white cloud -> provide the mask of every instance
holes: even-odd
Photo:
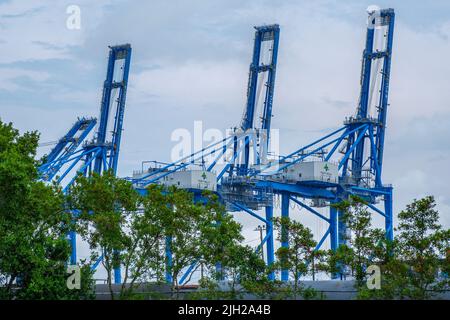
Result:
[[[247,66],[236,61],[223,61],[199,62],[189,61],[180,66],[167,65],[160,68],[145,70],[134,75],[131,87],[137,100],[141,95],[143,100],[155,100],[167,104],[177,104],[184,108],[198,108],[211,103],[215,103],[219,100],[221,105],[228,105],[234,109],[240,102],[243,106],[246,83]]]
[[[49,74],[47,72],[33,71],[21,68],[0,68],[0,90],[4,90],[12,92],[24,88],[16,82],[16,80],[25,78],[34,82],[45,82],[49,78]]]
[[[66,8],[72,3],[69,1],[61,1],[42,0],[38,1],[10,1],[0,4],[0,27],[1,31],[0,38],[0,49],[2,53],[0,56],[0,63],[10,63],[20,61],[27,61],[69,58],[73,56],[69,48],[83,44],[84,40],[97,25],[97,21],[101,18],[104,6],[110,3],[110,1],[95,2],[82,0],[77,2],[81,9],[82,25],[81,30],[69,30],[66,26],[66,21],[69,16],[66,12]]]

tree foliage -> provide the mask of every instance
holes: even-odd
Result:
[[[341,220],[347,227],[350,233],[344,236],[346,243],[339,246],[336,252],[329,252],[330,260],[329,260],[332,273],[340,273],[345,272],[342,268],[349,267],[355,278],[358,287],[364,286],[366,277],[366,268],[374,262],[375,252],[379,246],[384,242],[384,231],[378,228],[373,228],[372,223],[372,213],[368,211],[365,200],[356,196],[352,196],[348,199],[333,206],[342,213]]]
[[[127,249],[132,249],[132,238],[134,234],[129,234],[126,229],[130,219],[135,222],[135,213],[139,205],[139,196],[128,181],[116,178],[110,170],[101,175],[96,173],[89,177],[79,175],[74,184],[70,189],[68,199],[69,206],[76,216],[77,228],[83,239],[87,241],[91,250],[91,262],[94,263],[97,259],[101,259],[101,262],[106,271],[107,277],[107,283],[111,294],[111,298],[114,299],[113,287],[113,272],[115,268],[119,268],[123,259],[123,253]]]
[[[316,298],[313,290],[304,287],[300,282],[301,277],[308,276],[324,267],[323,262],[324,252],[315,250],[317,243],[313,238],[311,230],[299,222],[290,219],[286,217],[274,218],[274,226],[278,233],[277,241],[288,243],[289,247],[280,247],[276,253],[278,261],[274,266],[279,270],[287,270],[293,279],[293,284],[292,288],[288,286],[285,291],[287,295],[295,299],[299,296],[306,298]]]
[[[70,248],[65,236],[72,226],[70,214],[64,209],[64,197],[59,188],[53,185],[47,185],[42,182],[38,181],[37,162],[35,158],[39,136],[37,132],[27,132],[22,135],[9,124],[0,122],[0,297],[4,299],[64,299],[87,298],[92,297],[92,288],[88,272],[84,272],[87,278],[81,291],[73,291],[68,289],[66,285],[67,276],[66,271],[66,264],[70,255]]]
[[[398,221],[397,234],[394,241],[387,240],[383,230],[372,227],[371,214],[367,209],[364,200],[357,197],[353,197],[336,205],[337,209],[344,213],[343,221],[351,231],[347,239],[347,244],[342,245],[334,252],[329,251],[329,263],[330,271],[336,273],[342,272],[342,266],[350,267],[355,277],[359,299],[426,299],[431,298],[441,290],[449,288],[448,277],[444,276],[449,267],[447,256],[449,248],[450,235],[449,230],[445,230],[438,224],[439,214],[435,209],[436,204],[433,197],[429,196],[419,200],[415,200],[398,214]],[[369,289],[366,284],[367,277],[366,270],[369,265],[378,265],[381,270],[381,289]]]
[[[172,187],[167,192],[167,204],[170,209],[165,220],[163,231],[172,252],[172,260],[167,265],[167,269],[171,277],[173,296],[178,298],[180,285],[178,281],[182,272],[192,265],[199,267],[200,260],[205,266],[214,271],[214,278],[219,279],[223,278],[229,256],[229,250],[242,239],[240,232],[241,226],[226,212],[225,208],[214,194],[207,192],[203,194],[203,201],[193,202],[193,195],[183,190]],[[185,284],[191,280],[190,276],[186,279]]]
[[[382,283],[381,290],[361,290],[361,297],[366,298],[399,299],[429,299],[435,297],[440,291],[449,289],[448,270],[449,266],[448,253],[450,246],[450,230],[444,230],[439,223],[439,213],[435,208],[436,204],[432,195],[414,201],[398,214],[399,223],[396,230],[398,234],[394,242],[384,245],[385,250],[380,250],[377,255],[382,267]]]

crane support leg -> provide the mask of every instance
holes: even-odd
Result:
[[[390,187],[388,188],[389,194],[384,196],[385,214],[385,223],[386,237],[389,241],[393,241],[394,236],[393,235],[393,189],[394,188]]]
[[[343,212],[339,210],[337,211],[338,221],[338,245],[346,245],[347,243],[347,226],[344,220],[344,212]]]
[[[74,231],[70,231],[69,235],[69,239],[71,248],[71,252],[70,263],[72,265],[76,265],[77,261],[77,257],[76,240],[76,232]]]
[[[281,197],[281,214],[282,218],[289,218],[289,203],[290,197],[289,193],[283,193]],[[287,248],[289,247],[288,238],[288,232],[286,228],[282,227],[281,234],[281,247],[283,248]],[[286,268],[281,271],[281,280],[284,281],[288,281],[289,277],[289,272]]]
[[[171,284],[173,280],[172,277],[171,271],[172,263],[172,253],[171,248],[172,238],[170,237],[166,237],[165,256],[166,254],[166,277],[165,275],[166,281],[167,283]]]
[[[332,251],[336,251],[338,247],[338,239],[337,220],[337,209],[333,207],[330,207],[330,247]]]
[[[120,266],[116,268],[114,268],[114,280],[115,284],[121,284],[121,270]],[[114,253],[114,255],[119,256],[119,251],[115,250]]]
[[[267,221],[266,226],[266,232],[267,240],[266,244],[267,256],[267,265],[270,267],[274,262],[274,249],[273,228],[272,224],[273,216],[273,207],[271,206],[267,206],[266,208],[265,206],[266,218]],[[275,275],[273,271],[271,271],[269,275],[269,276],[270,281],[275,279]]]
[[[338,239],[338,222],[337,224],[338,216],[338,212],[336,208],[332,206],[330,206],[330,247],[333,252],[337,250],[339,242]],[[338,277],[337,273],[332,273],[331,276],[332,279],[337,279]]]

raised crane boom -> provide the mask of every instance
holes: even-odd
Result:
[[[272,114],[272,108],[275,84],[276,69],[278,53],[279,39],[280,29],[278,24],[262,26],[256,27],[252,60],[249,70],[249,76],[247,92],[247,100],[245,110],[240,127],[245,132],[251,129],[261,129],[260,138],[261,143],[265,144],[265,150],[267,150],[270,136],[270,130]],[[245,142],[243,162],[237,166],[239,175],[246,175],[249,166],[250,156],[250,142],[248,137]],[[258,111],[259,97],[264,95],[260,127],[254,122]],[[264,93],[262,94],[262,86],[264,86]],[[264,83],[265,77],[267,74],[267,79]]]
[[[69,159],[82,143],[95,126],[98,121],[94,118],[82,118],[77,120],[65,136],[58,141],[56,145],[47,156],[45,161],[39,168],[39,173],[43,181],[49,181],[53,179],[55,175],[59,172],[65,161]]]
[[[369,137],[362,138],[355,149],[355,153],[348,158],[351,163],[352,177],[358,181],[363,179],[364,166],[367,162],[369,169],[374,173],[376,185],[381,187],[381,172],[383,159],[384,141],[388,103],[388,99],[390,75],[393,40],[395,14],[393,9],[384,9],[369,11],[368,24],[366,38],[366,45],[363,55],[361,78],[361,90],[358,108],[356,118],[351,120],[349,124],[373,123],[373,134],[375,141],[373,146],[374,150],[368,156],[372,159],[367,159],[364,154],[365,142]],[[350,138],[354,141],[360,136],[364,134],[361,129]],[[347,163],[346,168],[350,167]]]
[[[103,170],[112,169],[115,174],[117,169],[121,138],[123,127],[123,121],[130,64],[131,54],[131,47],[128,43],[124,45],[112,46],[110,49],[106,79],[104,83],[100,114],[100,123],[95,142],[91,146],[93,147],[98,146],[107,148],[107,157],[109,161],[105,161],[105,155],[99,154],[95,157],[94,171],[99,173]],[[110,142],[108,139],[108,130],[111,130]],[[113,127],[110,129],[111,122],[113,122]],[[110,121],[112,114],[115,117]]]
[[[111,169],[115,174],[117,170],[125,106],[131,55],[131,47],[128,43],[124,45],[111,46],[109,56],[106,79],[104,83],[100,112],[100,119],[96,135],[91,142],[81,145],[96,124],[98,119],[92,118],[85,118],[79,119],[48,155],[45,163],[40,166],[39,171],[42,179],[49,182],[58,174],[57,182],[62,183],[67,177],[71,177],[62,190],[67,191],[75,179],[78,172],[89,175],[92,171],[98,173]],[[85,163],[78,167],[76,166],[80,161]]]
[[[259,82],[258,76],[262,73],[268,73],[267,80],[265,84],[265,96],[263,113],[261,119],[262,121],[261,128],[269,130],[272,116],[272,108],[276,70],[278,51],[280,29],[278,24],[256,27],[252,60],[249,70],[249,77],[247,93],[247,99],[245,112],[241,124],[241,129],[245,131],[255,127],[254,121],[257,104],[257,94]],[[271,44],[266,48],[262,48],[263,44],[269,42]],[[268,54],[269,58],[264,61],[263,57]]]
[[[94,140],[81,146],[81,142],[85,139],[97,122],[96,118],[86,119],[79,119],[49,154],[46,161],[39,169],[41,180],[50,181],[58,174],[56,182],[64,185],[63,192],[67,192],[79,173],[89,175],[93,172],[100,173],[107,170],[112,170],[116,175],[117,171],[122,131],[131,55],[131,48],[130,44],[110,46],[106,78],[104,82],[100,113],[100,121]],[[72,249],[71,260],[72,265],[77,262],[76,249],[76,233],[72,231],[69,235]],[[114,270],[116,284],[121,282],[120,267]],[[94,266],[99,265],[97,260]]]
[[[389,87],[395,16],[394,10],[371,7],[369,11],[365,50],[364,48],[361,75],[361,90],[356,115],[346,119],[344,126],[285,156],[276,161],[270,162],[250,171],[248,175],[254,178],[253,182],[256,187],[266,187],[272,189],[273,193],[281,196],[281,216],[289,217],[289,203],[292,201],[329,224],[329,227],[320,240],[317,249],[323,244],[326,238],[330,237],[330,248],[336,251],[340,244],[345,244],[350,233],[342,217],[344,213],[331,206],[328,218],[312,207],[324,207],[356,195],[364,199],[369,210],[382,216],[385,222],[385,235],[388,240],[393,240],[393,186],[382,184],[382,169]],[[273,262],[273,235],[269,235],[267,255]],[[272,216],[273,207],[266,206],[266,215],[268,222]],[[384,205],[384,210],[376,206],[381,200]],[[287,280],[288,276],[286,272],[282,272],[282,279]],[[305,204],[304,199],[311,199],[311,204]],[[281,243],[282,247],[287,247],[288,243]]]

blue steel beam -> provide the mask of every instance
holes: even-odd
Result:
[[[273,220],[273,206],[266,206],[265,208],[266,220],[266,236],[267,238],[266,247],[267,265],[270,267],[275,262],[274,251],[274,247],[273,226],[272,222]],[[272,270],[269,274],[269,279],[271,280],[275,280],[275,274]]]
[[[117,59],[121,54],[125,60],[123,68],[123,77],[121,82],[114,84],[118,85],[119,91],[119,96],[117,102],[117,109],[114,124],[113,134],[112,139],[111,162],[110,166],[116,175],[118,164],[120,147],[123,128],[124,117],[126,97],[127,90],[131,56],[131,45],[120,46],[120,51],[115,46],[116,54]]]
[[[276,69],[278,56],[278,51],[280,30],[279,26],[277,25],[271,27],[265,27],[266,32],[272,32],[273,38],[272,58],[270,64],[266,67],[268,67],[268,78],[266,86],[267,86],[262,121],[262,129],[267,132],[267,139],[266,143],[269,144],[271,124],[272,112],[275,84]],[[263,30],[260,26],[258,30]]]
[[[367,118],[370,92],[372,60],[371,56],[373,52],[376,17],[376,12],[374,13],[370,13],[368,19],[368,25],[366,35],[366,45],[363,54],[361,77],[361,87],[360,100],[357,112],[357,119],[363,119]],[[360,144],[356,143],[356,151],[355,158],[352,164],[353,173],[358,180],[361,177],[361,173],[364,150],[364,139]],[[363,136],[362,130],[358,132],[358,136]]]
[[[229,170],[233,163],[244,149],[253,140],[247,139],[255,136],[250,131],[249,133],[245,133],[238,136],[231,136],[193,153],[178,160],[168,164],[158,169],[148,173],[136,179],[130,178],[133,183],[141,188],[151,184],[156,183],[163,178],[173,173],[184,169],[196,161],[217,153],[218,154],[212,163],[208,166],[207,171],[213,170],[219,159],[224,156],[227,151],[231,149],[232,144],[237,145],[237,147],[233,146],[233,155],[232,157],[220,172],[217,177],[217,181],[219,181],[225,173]],[[214,149],[212,149],[220,144],[224,144],[224,145]],[[244,140],[243,144],[239,143]]]
[[[256,31],[255,34],[252,61],[249,70],[249,81],[247,91],[247,97],[246,110],[241,125],[241,129],[244,131],[254,128],[255,124],[254,125],[258,82],[258,75],[262,72],[268,72],[268,81],[266,85],[266,92],[265,97],[262,129],[270,129],[270,122],[272,114],[272,109],[277,60],[280,28],[276,25],[255,27]],[[271,59],[269,65],[260,65],[265,62],[261,60],[261,48],[264,41],[272,41],[273,43]]]
[[[360,103],[358,107],[357,121],[350,123],[328,135],[282,158],[280,162],[281,166],[280,170],[303,160],[330,145],[334,144],[331,152],[326,155],[326,161],[332,156],[344,139],[347,141],[346,154],[340,164],[345,177],[349,162],[351,162],[351,170],[355,176],[359,168],[368,163],[375,166],[379,158],[371,154],[371,159],[363,159],[363,146],[365,138],[370,138],[373,147],[375,137],[378,143],[380,136],[373,133],[373,128],[378,126],[383,117],[373,124],[367,120],[368,102],[370,90],[370,84],[372,61],[376,59],[385,59],[390,58],[390,53],[373,53],[374,30],[369,28],[366,38],[366,49],[363,56],[363,61]],[[261,35],[255,35],[254,55],[249,77],[246,111],[241,127],[244,131],[254,127],[255,111],[252,107],[256,102],[256,89],[257,73],[271,70],[266,66],[256,66],[255,57],[259,58],[261,51]],[[274,187],[275,192],[282,193],[291,192],[297,195],[312,198],[320,198],[335,202],[339,200],[335,191],[309,186],[290,185],[263,180],[257,182],[257,185],[265,185]],[[329,221],[331,226],[319,242],[320,246],[324,241],[329,233],[331,241],[331,248],[335,250],[339,243],[343,243],[345,228],[337,217],[342,214],[335,209],[331,207]],[[285,159],[291,159],[310,147],[316,145],[342,131],[345,131],[338,138],[322,145],[311,152],[296,159],[286,164]],[[367,189],[370,194],[380,195],[381,193],[393,194],[381,189],[381,178],[376,189]],[[269,225],[269,218],[273,216],[273,208],[269,206],[266,210],[266,224]],[[386,205],[389,209],[392,205],[392,196],[385,196]],[[271,105],[265,103],[265,114],[271,113]],[[282,211],[286,214],[289,210],[284,201]],[[266,120],[270,121],[270,117],[262,116],[263,126]],[[383,80],[383,86],[388,87],[388,78]],[[237,208],[252,214],[239,205],[235,205]],[[255,171],[250,177],[258,175],[262,171]],[[379,175],[381,175],[380,165],[375,171]],[[353,192],[357,193],[364,190],[349,189]],[[244,146],[249,147],[248,136]],[[271,238],[268,232],[264,241]],[[234,156],[239,152],[236,145]],[[229,163],[227,169],[232,167],[234,163]],[[248,157],[243,163],[248,165]],[[367,136],[366,130],[371,130]],[[386,11],[382,10],[381,16]],[[255,214],[258,219],[263,219]]]
[[[388,195],[385,195],[384,199],[385,211],[385,227],[386,237],[389,241],[393,241],[394,237],[393,232],[394,228],[393,225],[393,188],[391,187],[387,187]]]
[[[368,18],[368,23],[366,35],[366,43],[363,55],[361,73],[361,86],[360,99],[358,108],[357,113],[358,118],[362,119],[367,118],[368,105],[369,101],[370,89],[370,85],[372,64],[372,60],[371,56],[373,52],[374,40],[374,33],[375,29],[376,17],[375,13],[371,13]]]
[[[96,156],[94,167],[94,172],[100,173],[104,170],[112,169],[115,175],[117,169],[118,159],[120,148],[121,137],[123,128],[123,121],[127,88],[131,57],[131,47],[128,43],[124,45],[112,46],[110,49],[106,79],[104,83],[103,90],[100,113],[100,121],[96,139],[95,145],[105,148],[105,153]],[[113,128],[108,128],[111,113],[114,113],[114,124]],[[107,141],[108,130],[112,130],[112,141]],[[118,62],[123,60],[122,70],[117,70]],[[118,98],[114,100],[114,93],[118,92]],[[106,157],[109,157],[109,162],[105,166],[106,161]],[[116,81],[117,74],[119,79]]]
[[[328,236],[331,232],[331,227],[332,229],[331,223],[331,219],[327,218],[318,212],[307,205],[303,203],[291,195],[290,195],[289,199],[293,201],[297,204],[304,208],[321,219],[324,220],[330,224],[330,225],[325,233],[319,241],[314,250],[319,250],[322,245]]]
[[[172,266],[172,258],[173,260],[171,247],[172,241],[172,237],[168,236],[167,236],[165,240],[165,246],[166,272],[165,279],[167,283],[171,283],[173,282],[173,278],[171,272],[170,273]]]
[[[274,193],[278,193],[287,192],[293,194],[300,197],[311,198],[319,198],[324,199],[331,200],[335,198],[335,193],[330,190],[323,188],[319,188],[310,186],[306,186],[295,184],[291,184],[271,181],[265,180],[261,180],[256,182],[256,187],[261,188],[269,188],[273,189]]]
[[[392,187],[383,187],[381,176],[384,135],[386,124],[386,113],[388,105],[389,80],[392,51],[392,44],[395,15],[393,9],[386,9],[370,13],[361,73],[361,91],[356,118],[345,122],[345,126],[283,157],[275,164],[271,163],[249,174],[250,176],[259,177],[261,181],[257,181],[257,186],[271,186],[276,193],[288,192],[295,196],[324,199],[333,202],[338,202],[352,194],[367,196],[370,201],[378,197],[384,196],[385,213],[379,210],[370,203],[368,207],[383,215],[385,219],[386,238],[393,239],[392,214]],[[346,143],[344,156],[339,160],[340,178],[350,175],[356,180],[356,185],[351,186],[342,185],[333,190],[310,186],[306,187],[296,184],[270,181],[269,174],[280,172],[296,163],[306,160],[329,145],[333,145],[331,151],[326,153],[324,160],[328,162],[345,139]],[[336,250],[339,245],[346,242],[347,227],[342,220],[343,213],[331,206],[329,222],[331,226],[327,232],[330,236],[331,249]],[[379,84],[371,80],[378,75],[372,70],[373,62],[378,59],[383,59],[381,88],[371,88],[372,83]],[[378,117],[372,118],[368,113],[371,93],[380,91],[380,101],[377,107]],[[384,51],[375,51],[375,36],[382,30],[386,30],[386,47]],[[362,184],[360,180],[363,167],[368,171],[375,184],[373,188],[370,184]],[[364,151],[364,145],[367,139],[370,140],[368,156]],[[265,172],[270,167],[276,167],[275,172]],[[338,138],[333,139],[336,134],[340,134]],[[386,27],[386,29],[379,28],[377,26]],[[310,151],[310,146],[315,149]],[[317,215],[317,212],[309,210]],[[321,242],[326,239],[322,237]]]
[[[81,118],[75,123],[64,137],[59,140],[57,144],[48,155],[45,162],[38,168],[40,176],[45,181],[51,181],[59,171],[65,162],[63,162],[75,152],[91,131],[96,126],[96,119],[94,118],[86,119],[88,118]]]
[[[320,142],[321,142],[333,136],[342,131],[347,130],[347,128],[346,127],[342,127],[313,142],[287,155],[282,157],[279,162],[283,162],[288,159],[291,159],[292,157],[297,155],[311,147],[314,146]],[[341,140],[340,138],[333,140],[335,142]]]
[[[254,117],[256,98],[257,88],[258,70],[261,51],[261,38],[262,34],[256,30],[255,34],[253,52],[252,61],[250,65],[249,72],[249,80],[247,91],[247,97],[246,110],[241,125],[241,129],[244,131],[253,128]]]
[[[338,239],[338,228],[337,221],[338,215],[336,207],[330,206],[330,247],[332,251],[336,251],[338,247],[339,240]],[[336,199],[333,203],[337,202]]]
[[[379,214],[385,218],[387,217],[386,214],[379,209],[373,205],[369,203],[368,202],[367,206]]]
[[[369,129],[369,135],[371,147],[371,159],[370,157],[371,165],[371,169],[372,167],[375,173],[375,185],[376,187],[380,187],[382,186],[381,175],[381,169],[379,165],[380,164],[378,160],[377,148],[375,144],[374,135],[374,130],[372,126]]]
[[[252,129],[257,129],[255,122],[256,111],[257,107],[258,81],[258,77],[260,73],[268,73],[267,80],[265,84],[264,107],[261,117],[261,129],[265,130],[267,136],[266,143],[268,147],[270,129],[275,82],[280,30],[279,25],[274,25],[262,26],[256,27],[254,42],[252,61],[249,68],[249,76],[247,92],[247,100],[243,119],[240,127],[245,132]],[[238,170],[237,175],[246,175],[249,165],[250,156],[249,143],[246,143],[243,162],[237,165]],[[272,48],[269,49],[270,59],[269,64],[264,64],[266,61],[262,61],[263,43],[268,41],[272,43]]]
[[[303,151],[305,151],[308,147],[313,146],[322,141],[336,134],[341,131],[346,129],[345,127],[340,129],[333,132],[325,137],[319,139],[312,143],[307,146],[297,150],[287,156],[281,158],[278,162],[278,166],[275,172],[271,173],[281,172],[282,170],[302,161],[308,157],[317,153],[317,152],[322,150],[328,146],[333,144],[340,140],[342,141],[342,136],[341,136],[323,144],[309,152],[289,162],[283,162],[287,159],[292,159],[296,155]],[[253,176],[259,174],[260,174],[270,167],[274,167],[274,164],[270,163],[261,168],[261,169],[254,172],[249,175]],[[347,136],[351,135],[356,131],[366,126],[365,124],[362,125],[347,132]]]
[[[314,250],[315,251],[319,250],[330,233],[331,231],[331,227],[330,225],[327,229],[327,230],[320,240],[316,246]]]
[[[380,124],[377,128],[376,136],[377,154],[379,173],[380,176],[383,164],[384,143],[386,123],[388,105],[388,99],[390,79],[392,53],[395,18],[395,14],[393,9],[382,10],[381,14],[382,18],[386,19],[385,23],[388,25],[386,51],[386,55],[384,58],[383,65],[382,80],[379,106],[378,121]]]
[[[243,211],[247,213],[266,224],[267,225],[271,226],[272,225],[271,221],[268,220],[263,218],[249,209],[245,206],[241,204],[234,202],[229,202],[238,209]],[[266,235],[258,246],[256,250],[258,252],[267,241],[270,237],[273,237],[273,229],[271,229],[266,232]]]
[[[283,192],[281,195],[281,214],[282,218],[286,218],[289,219],[289,201],[290,197],[289,193]],[[288,236],[288,231],[285,226],[282,226],[281,231],[281,247],[286,249],[289,248]],[[287,282],[289,279],[289,270],[285,269],[281,269],[281,281]]]
[[[183,285],[188,276],[192,273],[195,267],[197,266],[198,262],[196,259],[188,268],[180,279],[179,282],[180,285]],[[167,281],[167,278],[166,279]]]
[[[87,161],[85,161],[85,163],[77,172],[66,186],[64,187],[63,192],[64,193],[66,193],[69,189],[76,179],[78,174],[84,172],[85,168],[87,168],[93,161],[95,156],[103,150],[96,148],[94,149],[97,150],[95,153],[92,153],[93,156],[89,157]]]
[[[80,155],[73,159],[74,160],[72,163],[58,179],[57,182],[58,184],[62,182],[65,177],[67,176],[83,157],[84,156],[91,153],[96,154],[100,152],[102,150],[99,148],[95,148],[94,151],[90,150],[89,152],[84,152],[80,154]],[[78,169],[77,173],[81,173],[88,162],[85,162],[85,165]],[[77,174],[75,174],[72,180],[74,180],[75,177],[76,179]],[[66,188],[72,184],[70,183],[66,185]]]
[[[92,271],[96,270],[99,264],[102,262],[103,258],[103,254],[99,256],[91,267],[90,267]]]
[[[47,162],[51,162],[57,159],[61,154],[69,154],[73,152],[80,144],[96,123],[95,117],[90,119],[82,118],[77,120],[69,131],[64,137],[60,139],[55,147],[51,151],[47,157]],[[76,138],[76,133],[81,132],[80,136]]]
[[[218,145],[222,144],[231,139],[235,138],[234,136],[230,136],[219,141],[202,149],[171,163],[164,166],[143,176],[138,179],[133,179],[133,182],[138,183],[136,184],[142,183],[146,183],[145,180],[152,176],[154,176],[160,173],[165,171],[170,168],[175,167],[189,159],[194,159],[194,161],[201,158],[205,156],[203,153],[207,150],[209,150]],[[209,154],[213,154],[217,152],[224,147],[220,147],[209,152]],[[208,167],[209,171],[213,169]],[[239,138],[240,139],[243,137]]]
[[[393,41],[395,14],[393,9],[374,10],[369,13],[366,40],[366,47],[363,54],[363,60],[361,76],[361,92],[356,121],[361,121],[369,118],[368,109],[371,103],[371,95],[374,93],[380,93],[378,104],[376,107],[377,111],[376,122],[373,127],[369,128],[373,131],[370,135],[376,138],[375,144],[376,151],[372,143],[369,147],[372,149],[370,153],[372,158],[371,164],[369,168],[373,173],[377,186],[381,187],[381,175],[384,145],[388,99]],[[366,159],[364,159],[365,138],[371,137],[367,136],[356,144],[356,149],[354,154],[350,160],[352,164],[352,175],[358,182],[362,177],[362,172]],[[378,76],[378,70],[372,70],[374,61],[382,59],[383,67],[380,72],[381,76],[380,87],[371,87],[372,83],[375,86],[379,83],[373,80]],[[377,43],[374,40],[377,34],[382,32],[386,32],[383,36],[383,49],[376,48]],[[376,163],[374,159],[374,153],[376,153]],[[362,135],[362,132],[358,132],[358,136]]]
[[[68,184],[64,187],[63,192],[67,192],[69,187],[73,184],[78,174],[90,174],[94,172],[101,174],[104,171],[111,170],[116,174],[122,134],[126,95],[131,57],[131,46],[128,44],[110,47],[108,65],[106,79],[104,83],[101,103],[100,118],[99,126],[94,139],[91,143],[85,144],[80,151],[70,150],[65,157],[54,160],[54,166],[61,168],[63,164],[74,161],[58,180],[60,183],[68,175],[80,160],[84,160],[84,164],[74,172],[72,178]],[[76,263],[76,234],[71,231],[70,236],[72,251],[72,259],[71,263]],[[120,267],[114,270],[114,279],[115,283],[121,283]],[[109,128],[109,118],[114,115],[113,127]],[[92,119],[87,128],[90,130],[95,123]],[[123,62],[122,70],[117,70],[119,62]],[[111,141],[109,141],[107,136],[108,132],[112,132]],[[85,138],[88,133],[84,133],[81,137]],[[116,100],[114,97],[114,93],[118,93]],[[91,171],[91,163],[94,163],[94,167]]]
[[[352,154],[353,150],[362,144],[363,145],[365,135],[368,127],[367,125],[363,125],[358,131],[358,137],[355,141],[355,142],[346,153],[343,158],[343,159],[340,160],[339,165],[339,169],[340,169]]]

